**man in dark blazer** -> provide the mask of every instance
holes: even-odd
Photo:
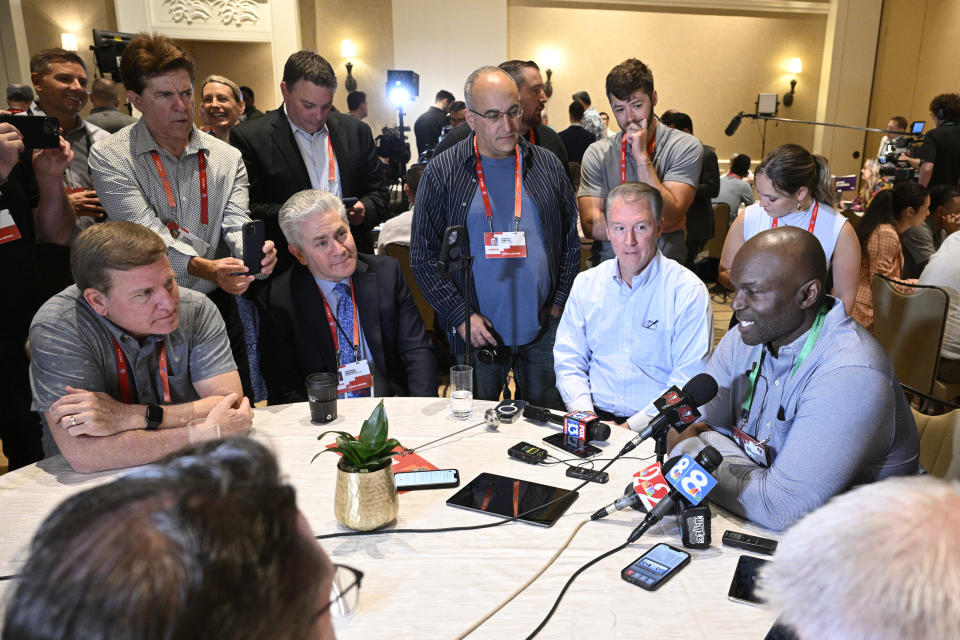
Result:
[[[361,252],[374,253],[370,229],[385,220],[389,200],[369,125],[347,115],[331,112],[337,81],[331,66],[325,59],[311,51],[300,51],[291,55],[285,64],[281,89],[285,104],[259,118],[249,120],[231,129],[230,142],[241,151],[248,175],[251,217],[266,221],[267,237],[277,244],[279,258],[275,273],[280,273],[294,264],[276,220],[281,206],[295,192],[313,188],[332,192],[343,198],[359,198],[348,210],[351,231]],[[331,168],[328,157],[331,144],[335,161]]]
[[[390,257],[358,254],[343,205],[337,196],[316,189],[296,193],[282,207],[277,219],[297,263],[281,275],[268,280],[259,296],[261,365],[267,386],[269,404],[306,401],[304,378],[311,373],[344,371],[355,363],[366,362],[372,375],[373,396],[437,396],[438,381],[435,352],[397,260]],[[358,332],[354,334],[352,320],[354,309],[359,320]]]

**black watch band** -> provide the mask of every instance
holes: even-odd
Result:
[[[163,420],[164,412],[163,407],[153,404],[147,405],[145,416],[146,418],[146,430],[157,430],[162,422]]]

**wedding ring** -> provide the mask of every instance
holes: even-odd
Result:
[[[71,425],[74,426],[74,427],[78,425],[78,422],[74,414],[70,416]]]

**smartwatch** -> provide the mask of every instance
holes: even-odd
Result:
[[[147,405],[145,416],[146,418],[146,430],[154,431],[158,429],[163,420],[164,412],[163,407],[153,404]]]

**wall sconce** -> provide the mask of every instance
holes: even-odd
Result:
[[[77,39],[75,35],[71,33],[61,33],[61,47],[66,50],[75,52],[79,50],[78,49]]]
[[[553,71],[549,68],[545,70],[546,76],[546,82],[544,86],[544,92],[547,98],[551,97],[553,92],[553,88],[551,80],[552,75]]]
[[[790,83],[790,91],[783,96],[782,104],[786,107],[792,106],[793,101],[795,94],[795,88],[797,84],[797,76],[802,72],[802,64],[800,58],[792,58],[789,66],[789,70],[794,76]]]
[[[342,57],[348,59],[345,65],[347,72],[347,77],[345,81],[345,87],[348,92],[357,91],[357,80],[352,76],[352,70],[353,66],[349,59],[356,56],[356,50],[351,40],[347,39],[343,39],[341,43],[341,53]]]

